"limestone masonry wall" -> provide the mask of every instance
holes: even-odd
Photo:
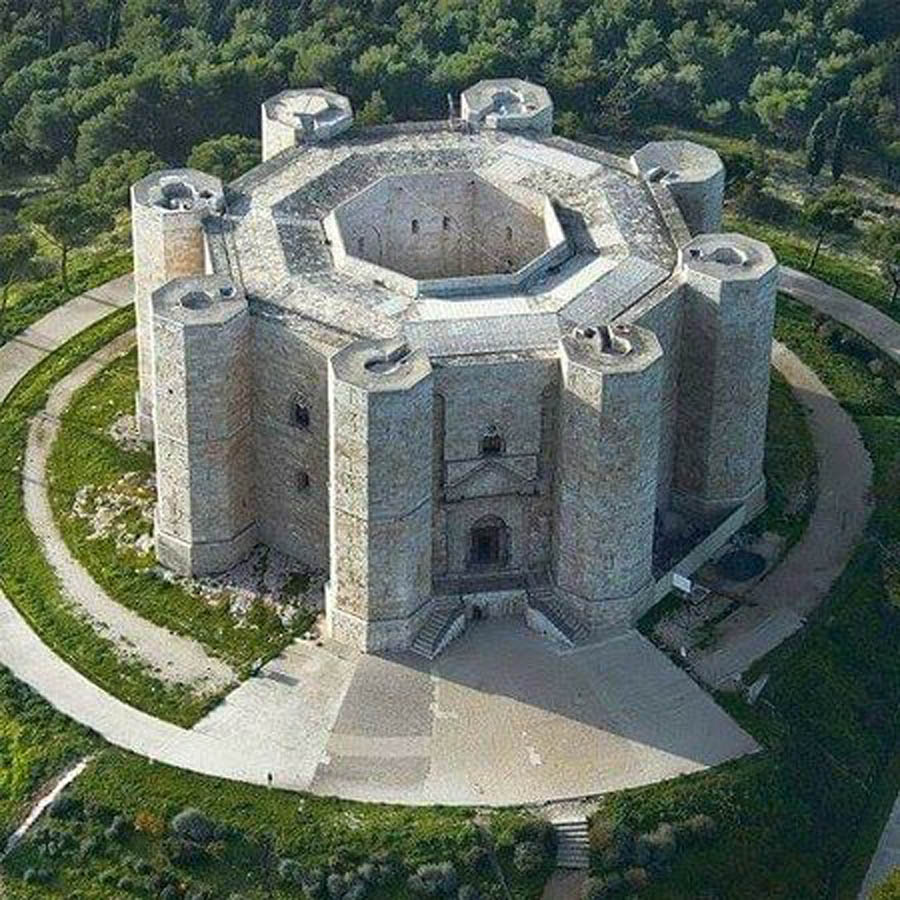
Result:
[[[715,152],[687,141],[650,142],[625,161],[551,136],[553,104],[545,89],[517,79],[493,79],[471,86],[460,101],[462,121],[353,130],[349,100],[321,88],[284,91],[262,105],[263,165],[224,193],[220,180],[188,168],[154,173],[131,188],[140,390],[136,401],[141,433],[155,442],[158,497],[156,535],[158,560],[180,573],[220,572],[246,556],[258,540],[329,576],[324,607],[329,635],[364,650],[408,648],[439,598],[455,597],[471,612],[522,613],[534,591],[592,629],[629,623],[653,601],[654,542],[662,559],[666,528],[715,520],[739,507],[749,517],[764,504],[763,459],[777,265],[769,247],[739,235],[719,234],[724,170]]]

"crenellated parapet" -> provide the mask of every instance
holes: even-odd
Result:
[[[770,350],[775,308],[777,263],[768,245],[739,234],[700,235],[680,250],[679,262],[684,282],[684,307],[677,446],[673,497],[676,506],[704,517],[712,517],[746,502],[751,514],[763,506],[765,493],[763,466],[769,381]]]
[[[133,185],[131,195],[135,295],[139,367],[139,391],[136,403],[141,436],[149,441],[153,435],[153,417],[151,296],[155,290],[175,277],[203,275],[207,270],[207,254],[204,222],[208,217],[221,215],[224,208],[223,186],[220,179],[192,169],[172,169],[150,174]]]
[[[329,632],[336,638],[368,650],[406,647],[428,609],[431,587],[433,387],[431,365],[425,352],[414,351],[401,339],[355,341],[332,357],[329,371],[331,562],[326,608]]]
[[[225,570],[248,554],[256,542],[252,455],[251,406],[251,328],[246,298],[228,277],[220,276],[199,276],[174,279],[152,294],[154,438],[158,497],[155,530],[157,555],[161,563],[182,574],[200,574]]]
[[[554,566],[556,586],[589,622],[629,621],[632,609],[641,604],[652,583],[652,556],[659,429],[658,424],[662,372],[660,344],[653,332],[635,325],[581,326],[561,337],[560,352],[562,374]]]

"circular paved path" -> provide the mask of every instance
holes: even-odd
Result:
[[[470,630],[431,666],[410,656],[361,656],[337,647],[296,644],[243,685],[194,729],[186,730],[152,718],[114,699],[68,666],[45,647],[0,592],[0,661],[66,714],[98,731],[112,743],[158,760],[207,774],[264,784],[270,771],[280,785],[359,798],[405,802],[510,803],[611,790],[690,772],[754,749],[755,745],[692,681],[635,632],[625,632],[590,648],[563,653],[513,620],[488,621]],[[38,359],[108,311],[108,305],[125,305],[131,297],[127,281],[121,280],[57,309],[18,340],[0,349],[0,401]]]

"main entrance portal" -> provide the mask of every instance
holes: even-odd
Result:
[[[470,534],[470,542],[469,563],[470,567],[480,569],[490,569],[503,567],[508,563],[509,549],[508,530],[504,522],[499,518],[491,516],[480,520],[472,526]]]

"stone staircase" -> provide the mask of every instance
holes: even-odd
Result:
[[[536,583],[531,581],[528,588],[528,606],[539,614],[552,628],[554,637],[569,646],[573,646],[588,639],[591,633],[589,627],[583,623],[573,611],[566,608],[556,597],[551,586],[546,583]],[[533,622],[529,621],[530,626],[534,627]]]
[[[557,867],[563,869],[587,869],[589,865],[589,842],[587,817],[583,817],[553,821],[552,824],[557,836]]]
[[[433,609],[416,635],[410,649],[414,652],[430,660],[435,658],[453,639],[461,634],[466,625],[465,608],[459,600],[448,600],[438,603]]]

